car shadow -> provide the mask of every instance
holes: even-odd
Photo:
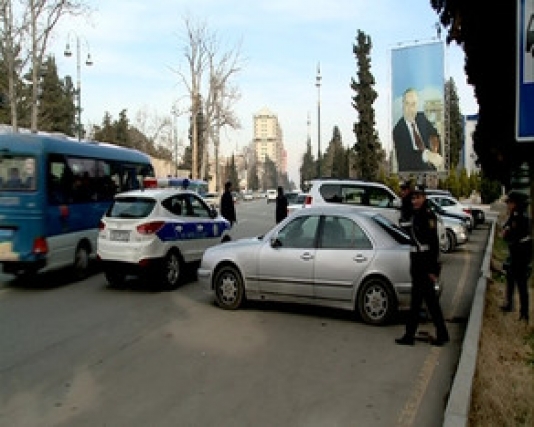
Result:
[[[246,302],[242,308],[243,310],[258,311],[263,311],[282,312],[288,314],[293,314],[302,316],[306,316],[329,319],[338,321],[355,322],[365,324],[357,313],[349,310],[318,306],[288,302],[262,301],[253,300]],[[395,314],[390,321],[385,326],[389,326],[401,324],[405,323],[405,316],[406,312],[402,311]]]
[[[145,278],[134,276],[127,276],[124,283],[120,286],[112,286],[105,280],[105,288],[109,290],[118,292],[123,291],[146,293],[157,293],[178,291],[180,288],[197,281],[197,267],[194,268],[187,268],[183,273],[182,281],[181,282],[176,289],[164,289],[161,284],[151,277]]]
[[[100,273],[101,271],[97,262],[91,262],[87,275],[77,280],[71,267],[67,267],[53,271],[30,274],[25,274],[13,277],[4,284],[6,288],[25,290],[49,290],[63,287],[80,282]]]

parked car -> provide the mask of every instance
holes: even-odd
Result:
[[[388,187],[381,183],[349,179],[322,178],[311,181],[311,187],[305,201],[304,206],[307,207],[318,205],[340,204],[352,207],[356,209],[372,212],[379,213],[391,220],[395,224],[399,224],[401,200],[400,197],[396,194]],[[444,247],[447,243],[446,231],[442,221],[438,219],[438,235],[440,242],[440,246]]]
[[[343,206],[329,205],[320,205],[298,210],[262,236],[237,240],[209,248],[205,251],[197,273],[199,282],[214,298],[217,305],[224,309],[238,309],[248,300],[273,300],[325,306],[356,311],[364,322],[374,325],[382,325],[390,322],[397,311],[409,308],[411,287],[409,238],[399,226],[379,214]],[[436,291],[440,293],[440,286],[436,283]]]
[[[234,204],[238,202],[238,201],[242,199],[242,197],[241,193],[236,191],[232,191],[232,195]]]
[[[428,202],[430,206],[434,211],[442,217],[446,216],[460,220],[464,225],[468,232],[470,232],[469,226],[470,222],[470,217],[468,213],[463,212],[448,210],[443,209],[434,199],[428,197]]]
[[[476,228],[477,225],[481,225],[485,223],[486,219],[485,218],[485,214],[484,210],[476,208],[472,206],[471,205],[471,209],[472,215],[474,219],[474,227]]]
[[[481,225],[485,223],[485,213],[483,209],[477,208],[470,204],[469,208],[471,211],[471,216],[473,219],[473,223],[472,228],[476,228],[477,225]],[[427,195],[431,195],[446,196],[454,198],[450,191],[446,190],[438,189],[427,189],[426,191]]]
[[[145,189],[116,194],[112,204],[100,221],[97,243],[97,255],[102,264],[106,278],[111,286],[119,286],[123,284],[127,276],[133,275],[152,278],[165,289],[173,289],[177,287],[190,263],[200,260],[206,248],[230,239],[229,231],[232,225],[213,208],[209,207],[199,194],[191,190],[168,189]]]
[[[278,194],[276,189],[268,189],[266,193],[267,203],[276,202],[276,198]]]
[[[473,229],[475,225],[471,207],[462,203],[452,196],[435,194],[429,193],[431,194],[427,194],[427,199],[433,200],[444,210],[453,212],[458,213],[464,213],[468,215],[468,228],[470,232]]]
[[[442,241],[440,241],[440,248],[442,252],[447,253],[454,251],[457,247],[466,243],[469,235],[467,228],[467,221],[460,216],[453,213],[450,213],[444,210],[432,200],[429,200],[429,207],[441,218],[446,234],[446,238]]]
[[[311,180],[311,186],[305,202],[305,207],[328,204],[343,204],[356,208],[379,213],[388,218],[395,223],[399,223],[401,200],[390,188],[380,183],[348,179],[339,179],[324,178]]]

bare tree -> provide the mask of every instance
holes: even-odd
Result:
[[[24,64],[20,59],[21,49],[23,38],[26,28],[23,20],[15,19],[12,0],[0,0],[0,54],[3,61],[4,72],[7,77],[8,93],[11,111],[11,120],[13,131],[18,133],[17,100],[17,77],[20,73]]]
[[[13,0],[0,0],[0,13],[1,37],[0,44],[1,52],[6,68],[8,79],[9,93],[13,130],[18,131],[17,104],[17,82],[25,67],[30,63],[32,72],[31,79],[32,88],[31,101],[32,108],[31,115],[31,132],[37,132],[39,83],[42,66],[53,30],[60,19],[65,16],[79,16],[89,13],[90,9],[82,0],[20,0],[15,10]]]
[[[191,117],[196,118],[199,111],[203,111],[207,135],[214,143],[216,148],[216,165],[218,165],[218,138],[221,127],[226,126],[233,128],[239,128],[239,123],[233,109],[234,104],[240,97],[237,87],[231,85],[231,78],[241,70],[241,56],[239,46],[221,53],[221,43],[216,33],[209,31],[205,22],[197,22],[185,16],[184,21],[186,37],[184,41],[183,48],[188,67],[188,71],[174,70],[180,78],[188,93],[191,107]],[[208,161],[208,144],[202,149],[203,153],[200,170],[198,166],[199,159],[197,119],[192,119],[192,177],[197,179],[200,172],[201,177],[205,177]],[[218,175],[215,180],[218,184]]]
[[[88,13],[90,9],[83,1],[73,0],[29,0],[29,19],[28,26],[31,42],[30,51],[32,70],[32,95],[31,132],[37,132],[38,128],[38,106],[39,82],[41,70],[47,47],[53,30],[60,19],[65,16],[80,16]]]
[[[209,51],[209,72],[210,74],[208,96],[206,100],[206,119],[209,139],[213,142],[215,154],[215,180],[217,193],[222,186],[220,178],[219,165],[220,129],[225,126],[235,129],[240,128],[240,123],[233,110],[233,106],[240,98],[240,93],[237,87],[231,84],[231,78],[240,71],[240,57],[239,50],[231,50],[224,52],[217,57],[218,47],[215,43]],[[203,158],[201,170],[201,176],[205,176],[206,169],[208,162],[208,149],[203,150]]]
[[[159,145],[170,145],[172,133],[172,121],[170,116],[160,116],[157,111],[149,112],[147,108],[145,107],[137,111],[134,124],[136,128],[140,131],[150,140]]]

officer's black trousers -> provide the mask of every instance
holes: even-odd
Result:
[[[528,318],[529,310],[528,282],[529,272],[530,268],[528,264],[526,265],[516,263],[512,262],[507,270],[506,279],[507,283],[506,294],[506,304],[511,310],[514,305],[514,296],[515,286],[517,285],[519,295],[520,307],[520,313],[523,317]]]
[[[440,305],[439,300],[434,287],[434,284],[426,271],[418,271],[417,267],[411,267],[412,285],[410,311],[406,325],[406,335],[410,337],[414,337],[417,331],[419,324],[420,314],[423,301],[425,302],[436,329],[436,336],[438,340],[448,340],[449,337]]]

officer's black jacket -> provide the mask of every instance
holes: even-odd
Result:
[[[525,211],[523,210],[513,210],[509,216],[503,227],[504,234],[503,235],[504,240],[507,242],[511,259],[513,263],[530,264],[532,257],[532,243],[530,237],[530,221]]]
[[[440,275],[440,265],[439,258],[440,252],[437,225],[437,218],[435,213],[430,209],[425,201],[421,208],[413,211],[412,220],[412,224],[410,232],[412,249],[411,256],[412,262],[418,270],[430,274]]]

